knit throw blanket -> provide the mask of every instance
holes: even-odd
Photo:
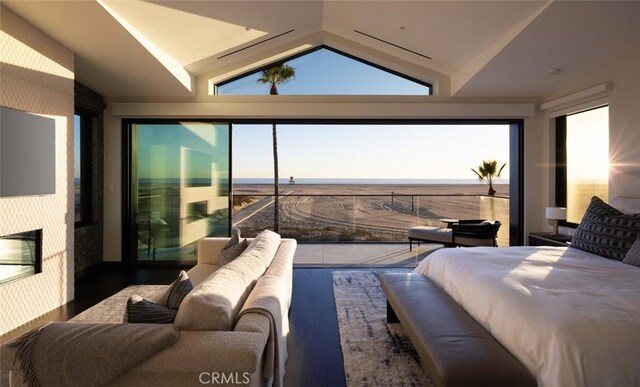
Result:
[[[266,275],[259,278],[251,293],[245,302],[241,311],[237,316],[236,320],[246,313],[256,313],[264,315],[269,319],[270,325],[270,330],[265,350],[262,375],[266,378],[273,378],[272,383],[274,387],[283,387],[284,383],[285,366],[287,355],[287,337],[289,330],[287,314],[288,316],[290,294],[286,286],[286,282],[277,277],[271,277]]]
[[[19,362],[27,385],[32,387],[39,386],[45,387],[52,386],[60,387],[67,386],[104,386],[140,363],[173,344],[178,339],[178,333],[172,324],[119,324],[54,322],[27,333],[9,345],[16,348],[16,358]]]

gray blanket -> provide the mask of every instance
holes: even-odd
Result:
[[[19,362],[26,382],[30,386],[53,386],[57,387],[72,386],[76,387],[87,386],[103,386],[155,354],[173,344],[178,339],[178,333],[172,324],[119,324],[54,322],[24,335],[9,345],[17,347],[16,358]]]
[[[287,345],[286,338],[288,334],[288,319],[283,318],[288,314],[289,306],[287,302],[287,288],[285,282],[276,277],[270,277],[265,275],[258,280],[251,293],[245,302],[241,311],[238,315],[236,320],[246,313],[257,313],[265,315],[270,320],[270,330],[265,353],[263,372],[265,378],[273,378],[273,386],[278,387],[283,386],[284,382],[285,365],[287,356]]]

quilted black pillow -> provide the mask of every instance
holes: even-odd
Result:
[[[183,269],[180,273],[177,279],[172,283],[164,294],[157,303],[171,309],[177,310],[183,300],[187,295],[193,288],[192,284],[185,271]]]
[[[144,299],[137,295],[133,295],[128,299],[124,319],[125,322],[134,323],[173,323],[177,314],[177,311],[182,301],[193,288],[192,284],[185,271],[181,271],[177,278],[168,288],[160,298],[157,303]]]
[[[152,302],[142,298],[136,295],[130,297],[127,303],[127,307],[128,323],[147,323],[164,324],[173,323],[177,314],[177,310],[171,309],[161,305]]]
[[[634,242],[640,235],[640,214],[625,214],[612,207],[604,202],[598,197],[594,196],[585,214],[572,239],[571,246],[582,250],[615,260],[622,261]]]

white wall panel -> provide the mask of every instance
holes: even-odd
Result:
[[[42,273],[0,285],[0,335],[5,333],[73,299],[74,280],[73,251],[74,218],[73,201],[73,124],[74,102],[74,58],[73,53],[5,8],[0,9],[0,106],[28,112],[51,118],[55,121],[55,195],[0,198],[0,236],[35,229],[43,229]]]

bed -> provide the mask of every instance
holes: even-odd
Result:
[[[629,386],[640,385],[640,369],[638,356],[640,345],[640,267],[635,266],[571,247],[506,247],[502,248],[477,247],[442,249],[425,258],[415,270],[429,277],[443,289],[522,363],[536,378],[539,386]],[[639,201],[630,200],[628,205],[636,205]]]

